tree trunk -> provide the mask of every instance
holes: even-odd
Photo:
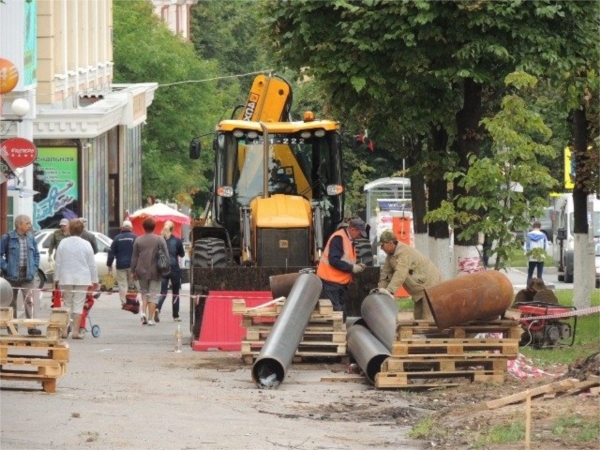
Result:
[[[586,112],[584,108],[573,111],[573,139],[574,143],[573,150],[575,154],[575,176],[573,194],[574,218],[574,238],[575,243],[574,250],[574,306],[580,309],[591,306],[591,293],[595,283],[594,274],[590,268],[595,266],[594,261],[594,247],[593,242],[589,242],[589,238],[587,202],[588,192],[586,188],[587,175],[583,169],[587,164],[587,131]]]
[[[459,170],[465,173],[469,170],[469,156],[474,155],[478,156],[480,152],[481,132],[480,123],[482,115],[481,85],[469,78],[464,80],[463,107],[456,115],[457,135],[452,146],[457,154],[459,162]],[[457,271],[463,273],[475,272],[483,269],[477,247],[477,236],[467,239],[462,239],[458,237],[463,231],[459,226],[454,231],[454,253]],[[457,180],[453,186],[455,197],[459,198],[467,194],[464,188],[458,185]],[[461,209],[456,205],[457,210]]]

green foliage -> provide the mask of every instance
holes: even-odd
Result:
[[[459,171],[445,173],[445,179],[464,188],[466,195],[456,195],[451,202],[443,202],[441,208],[427,214],[426,221],[447,221],[454,227],[463,230],[458,238],[468,240],[481,233],[497,244],[492,249],[492,254],[496,254],[496,269],[504,267],[510,253],[515,251],[521,244],[512,239],[512,231],[528,228],[530,218],[539,215],[546,202],[544,198],[526,198],[524,193],[516,190],[515,186],[541,185],[549,189],[556,184],[547,168],[537,162],[539,156],[555,157],[555,150],[544,143],[552,134],[539,115],[530,109],[517,92],[521,90],[533,88],[538,80],[525,73],[515,73],[506,77],[506,86],[515,88],[515,92],[510,92],[502,99],[502,108],[495,116],[481,121],[492,139],[491,155],[479,158],[471,155],[469,170],[464,174]]]
[[[525,437],[525,426],[524,421],[514,421],[509,423],[495,426],[480,435],[480,437],[475,444],[476,447],[483,444],[500,444],[523,441]]]
[[[552,425],[552,434],[555,436],[560,437],[565,444],[568,444],[582,442],[593,442],[598,440],[598,431],[600,427],[600,418],[583,418],[579,416],[566,413],[554,421]]]
[[[171,33],[153,12],[151,3],[141,0],[114,3],[114,41],[115,83],[128,83],[158,82],[159,86],[148,112],[147,125],[144,129],[143,156],[143,196],[151,194],[163,200],[183,199],[187,203],[191,203],[191,195],[198,190],[207,190],[211,180],[206,175],[209,157],[206,153],[200,162],[191,162],[188,157],[188,145],[192,138],[212,128],[223,108],[222,104],[226,94],[215,91],[215,83],[196,83],[168,84],[216,77],[214,64],[198,60],[191,45]]]

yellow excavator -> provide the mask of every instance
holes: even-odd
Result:
[[[344,221],[344,193],[342,171],[342,143],[339,123],[331,120],[317,120],[311,112],[304,113],[303,120],[293,121],[290,117],[292,90],[288,82],[275,75],[259,75],[253,82],[246,104],[228,120],[217,123],[213,144],[215,159],[212,197],[205,211],[203,225],[193,227],[191,235],[193,250],[190,282],[192,295],[206,294],[210,290],[269,290],[269,277],[313,267],[318,263],[328,238]],[[201,152],[200,140],[194,139],[190,145],[190,158],[198,159]],[[202,303],[190,319],[197,324],[193,329],[197,338],[201,319]]]

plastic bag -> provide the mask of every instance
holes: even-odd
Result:
[[[115,277],[110,273],[109,273],[102,277],[101,284],[101,290],[104,291],[111,291],[115,285],[116,283]]]

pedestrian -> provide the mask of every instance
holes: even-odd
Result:
[[[185,254],[182,240],[173,235],[174,223],[171,221],[166,221],[163,228],[162,233],[167,245],[171,271],[167,275],[162,277],[161,284],[161,291],[157,309],[154,318],[156,322],[160,322],[160,313],[168,291],[169,283],[171,284],[172,294],[172,314],[174,322],[180,322],[179,311],[179,294],[181,286],[181,270],[179,264],[179,258],[183,258]]]
[[[92,248],[94,254],[98,253],[98,249],[96,239],[94,235],[94,234],[87,230],[87,219],[83,218],[78,219],[82,222],[83,226],[83,230],[81,234],[81,238],[89,242],[92,247]]]
[[[36,241],[31,231],[32,227],[30,216],[18,214],[15,218],[15,230],[5,234],[0,239],[0,271],[12,287],[13,295],[10,305],[13,309],[13,317],[17,318],[17,299],[20,291],[22,294],[26,318],[34,319],[34,305],[36,294],[35,278],[40,262],[40,257]],[[31,335],[41,335],[41,329],[31,328],[27,331]]]
[[[54,277],[63,294],[63,300],[72,321],[72,339],[83,339],[84,335],[80,326],[87,291],[90,284],[94,290],[99,288],[99,281],[92,245],[81,237],[84,226],[82,220],[74,219],[69,222],[70,237],[64,238],[56,252]],[[68,337],[68,328],[63,334],[63,338]]]
[[[156,202],[156,200],[154,196],[152,195],[148,195],[146,198],[146,207],[148,207],[154,205]]]
[[[379,241],[382,249],[387,255],[384,263],[380,269],[380,279],[378,285],[378,291],[392,296],[402,285],[411,296],[414,303],[414,318],[429,320],[433,319],[429,306],[425,300],[425,289],[432,287],[441,282],[442,278],[441,272],[431,260],[417,249],[400,242],[391,230],[386,230],[381,235]]]
[[[542,280],[544,265],[548,243],[546,234],[541,231],[541,221],[535,221],[532,226],[533,230],[526,234],[525,249],[526,255],[528,258],[528,266],[527,285],[529,285],[532,279],[534,270],[537,270],[537,278]]]
[[[349,220],[348,226],[339,229],[331,235],[326,245],[317,269],[317,273],[323,284],[321,298],[330,299],[334,311],[343,311],[344,321],[346,317],[346,301],[348,286],[353,279],[353,275],[364,271],[365,264],[357,263],[356,253],[354,243],[358,239],[367,237],[366,224],[359,218]]]
[[[142,296],[142,324],[151,326],[155,325],[154,316],[160,291],[162,277],[157,265],[157,259],[158,249],[161,248],[165,255],[169,255],[166,243],[163,237],[153,234],[156,226],[156,220],[152,217],[147,217],[142,224],[145,233],[141,236],[137,237],[134,243],[131,264],[132,277],[139,282],[140,289]]]
[[[53,233],[51,238],[49,247],[48,252],[48,261],[51,263],[53,260],[52,254],[53,254],[62,240],[70,235],[69,232],[69,220],[65,218],[60,220],[59,226],[60,228]]]
[[[131,267],[131,262],[133,250],[133,246],[137,236],[132,231],[132,224],[130,220],[125,220],[122,225],[120,233],[116,235],[112,242],[107,258],[108,273],[112,273],[113,262],[116,261],[116,276],[120,299],[123,306],[126,302],[126,295],[129,289],[130,283],[133,283]]]

